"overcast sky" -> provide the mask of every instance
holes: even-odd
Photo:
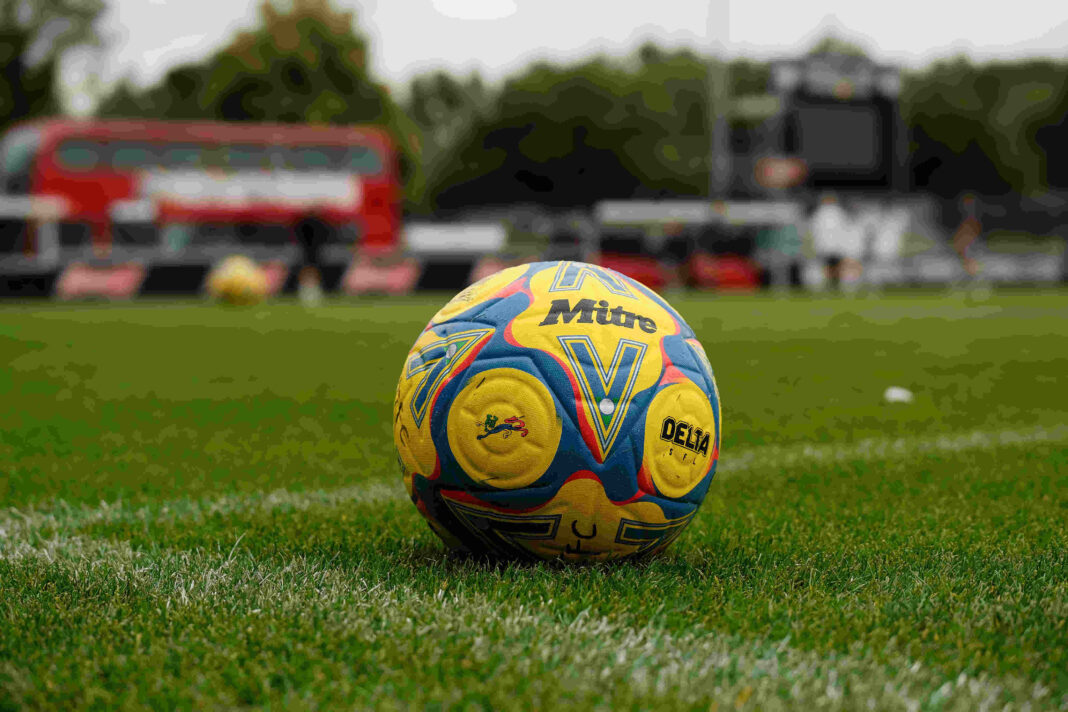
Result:
[[[878,59],[917,66],[932,59],[964,52],[977,59],[1038,55],[1068,57],[1068,4],[1039,0],[1018,0],[986,6],[982,3],[933,0],[884,0],[873,3],[854,0],[737,0],[732,3],[687,0],[333,0],[336,6],[356,9],[359,29],[370,38],[374,73],[399,89],[413,75],[439,67],[462,73],[477,70],[490,81],[499,80],[537,57],[565,61],[598,53],[624,55],[649,38],[668,46],[685,45],[704,50],[716,42],[725,42],[729,53],[766,57],[802,51],[830,29],[840,36],[863,45]],[[198,58],[225,45],[234,33],[256,23],[258,2],[251,0],[112,0],[103,26],[112,43],[101,71],[106,83],[125,75],[142,84],[156,81],[172,66]]]

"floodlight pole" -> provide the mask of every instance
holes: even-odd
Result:
[[[729,29],[729,0],[709,0],[707,35],[712,52],[707,71],[708,118],[709,140],[706,164],[708,168],[708,197],[712,200],[726,199],[731,180],[732,164],[729,123],[730,87],[730,59],[727,52]]]

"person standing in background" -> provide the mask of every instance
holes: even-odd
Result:
[[[860,288],[864,274],[864,262],[868,245],[868,234],[866,227],[859,214],[860,210],[854,206],[852,211],[845,210],[845,221],[841,229],[840,238],[840,249],[841,259],[839,267],[838,283],[840,291],[847,294],[855,294]]]
[[[905,238],[912,217],[904,206],[898,205],[891,200],[886,200],[873,227],[871,238],[870,258],[871,258],[870,280],[873,285],[880,287],[890,284],[900,284],[903,280],[902,258]]]
[[[952,245],[961,260],[962,267],[969,280],[975,280],[980,270],[980,265],[974,255],[975,249],[982,232],[979,207],[975,195],[969,193],[964,195],[961,201],[961,221],[952,238]]]
[[[856,206],[854,216],[854,228],[859,245],[855,247],[856,260],[859,267],[858,286],[872,286],[879,275],[871,273],[874,265],[874,245],[878,229],[883,216],[881,202],[877,199],[867,199]]]
[[[819,287],[829,282],[832,288],[840,288],[843,262],[850,237],[847,232],[850,228],[848,215],[839,203],[837,196],[832,193],[825,193],[821,198],[820,203],[813,213],[810,224],[813,250],[821,266],[822,278]]]
[[[301,253],[301,265],[298,277],[298,298],[304,305],[313,306],[320,304],[323,297],[321,267],[321,257],[322,247],[328,240],[331,228],[315,211],[303,216],[297,223],[294,230]]]
[[[788,291],[791,287],[801,284],[802,235],[796,217],[777,224],[770,225],[761,229],[757,235],[757,250],[756,257],[766,270],[768,286],[774,291],[779,292]]]

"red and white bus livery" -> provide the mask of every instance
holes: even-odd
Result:
[[[335,229],[338,241],[351,243],[370,253],[391,251],[399,240],[401,192],[393,146],[386,132],[377,128],[271,124],[121,120],[51,120],[22,125],[9,131],[0,146],[0,189],[10,196],[22,196],[59,209],[65,231],[99,249],[126,242],[146,245],[160,239],[173,246],[196,242],[198,235],[231,236],[237,241],[272,232],[274,244],[303,216],[313,214]]]

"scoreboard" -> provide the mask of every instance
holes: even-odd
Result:
[[[846,188],[907,189],[907,136],[899,112],[900,74],[896,68],[878,65],[864,57],[827,52],[812,54],[798,59],[778,61],[772,64],[772,89],[779,98],[780,112],[776,118],[773,145],[776,153],[799,160],[805,167],[804,186],[816,189]]]

